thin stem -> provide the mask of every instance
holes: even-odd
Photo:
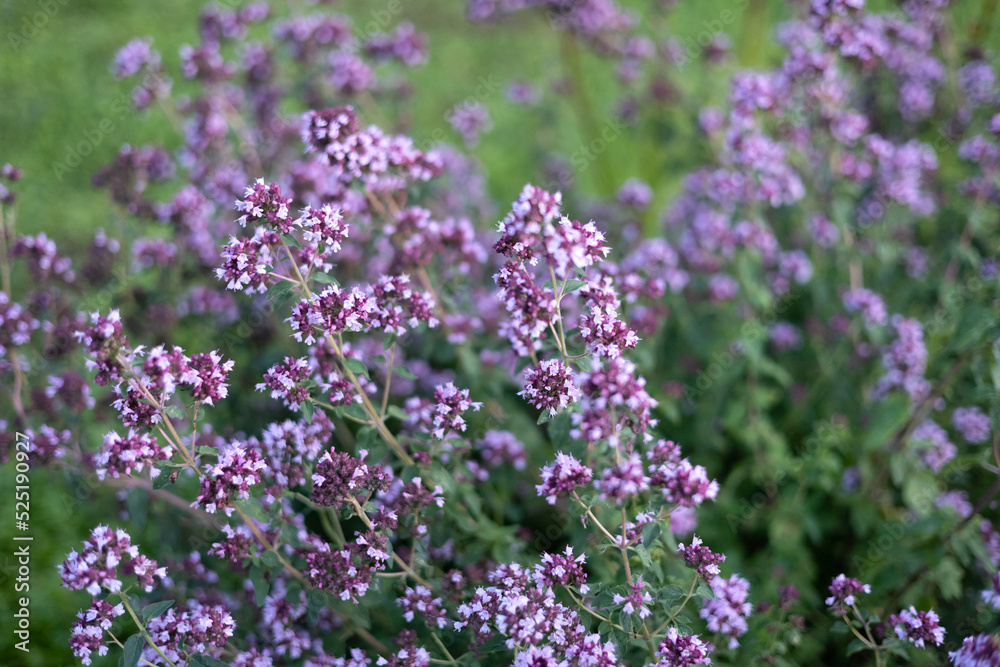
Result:
[[[414,461],[405,451],[386,426],[378,411],[371,402],[356,376],[346,365],[342,337],[338,333],[336,339],[331,335],[327,334],[326,339],[338,357],[345,375],[357,391],[367,412],[373,420],[373,424],[387,444],[406,465],[413,465]],[[304,291],[306,297],[311,298],[312,294],[295,261],[289,248],[282,238],[281,244],[291,262],[296,276]]]
[[[239,514],[251,531],[266,550],[275,554],[284,568],[307,588],[311,588],[310,582],[301,572],[285,559],[283,555],[277,551],[276,547],[270,543],[251,520],[239,507],[235,507],[236,512]]]
[[[603,525],[588,506],[580,498],[575,490],[573,493],[575,499],[585,510],[587,514],[595,524],[608,539],[617,546],[618,541]]]
[[[697,574],[693,580],[688,592],[678,608],[672,613],[670,617],[661,624],[653,633],[654,636],[658,635],[662,631],[672,622],[673,622],[693,596],[698,580],[699,580]]]
[[[863,626],[868,639],[867,643],[875,652],[877,666],[881,666],[881,660],[879,652],[879,646],[875,641],[870,629],[868,622],[864,619],[856,605],[857,604],[852,604],[852,608],[855,614]]]
[[[624,631],[624,630],[621,626],[616,624],[608,617],[606,617],[595,611],[589,607],[581,600],[574,595],[571,589],[564,586],[565,589],[578,606],[583,609],[596,618],[597,618],[608,623],[615,628]]]
[[[313,404],[326,409],[333,412],[336,408],[332,404],[313,398],[309,398]],[[345,413],[342,417],[353,422],[367,426],[372,426],[371,422],[353,416]]]
[[[383,395],[380,412],[380,417],[384,419],[387,410],[394,360],[396,343],[394,343],[390,346],[386,380]]]
[[[451,654],[437,635],[437,634],[431,631],[431,635],[434,640],[448,659],[448,663],[456,666],[457,667],[458,663]]]
[[[394,560],[408,575],[412,577],[418,582],[429,589],[433,587],[428,582],[419,575],[404,561],[394,552],[392,556]],[[368,528],[372,528],[373,524],[363,508],[356,498],[352,496],[349,499],[357,514]]]
[[[147,642],[165,662],[170,667],[176,667],[175,663],[171,661],[155,643],[146,628],[130,605],[127,597],[123,592],[119,592],[118,595],[122,601],[123,605],[138,627],[143,637]]]

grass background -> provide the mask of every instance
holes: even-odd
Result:
[[[195,41],[201,2],[186,0],[139,2],[84,0],[0,1],[0,163],[10,162],[26,170],[19,192],[18,231],[29,233],[47,232],[67,254],[91,240],[96,227],[113,228],[120,223],[105,193],[90,186],[93,171],[111,160],[122,143],[179,145],[179,139],[157,110],[118,117],[115,104],[130,92],[133,82],[117,82],[107,70],[115,51],[132,37],[151,35],[168,71],[175,74],[175,90],[183,93],[184,83],[178,80],[178,46]],[[464,21],[462,0],[401,0],[402,12],[392,21],[407,19],[430,35],[430,63],[409,74],[415,89],[407,128],[417,140],[429,140],[439,129],[454,143],[460,140],[443,118],[450,107],[474,95],[484,80],[500,85],[481,100],[491,111],[496,129],[485,135],[475,153],[488,168],[488,188],[502,209],[526,182],[543,180],[542,163],[552,152],[568,156],[588,140],[569,98],[534,110],[511,105],[503,95],[512,78],[546,82],[565,75],[558,36],[537,16],[521,13],[499,26],[473,26]],[[680,3],[663,26],[684,44],[696,44],[699,34],[720,24],[735,40],[732,66],[710,71],[692,63],[671,76],[690,103],[653,109],[645,121],[610,146],[606,157],[612,177],[595,168],[580,174],[575,196],[605,194],[631,176],[641,176],[655,185],[658,205],[668,202],[682,175],[708,154],[690,148],[698,103],[723,99],[726,72],[738,66],[765,66],[777,56],[769,29],[787,15],[782,0],[703,0]],[[32,471],[31,654],[14,651],[9,622],[13,607],[12,519],[7,513],[13,493],[13,466],[0,467],[0,506],[5,508],[0,528],[0,665],[47,667],[77,664],[68,648],[69,625],[83,598],[60,587],[55,567],[97,522],[113,520],[119,510],[111,490],[70,483],[59,471]],[[582,64],[589,96],[599,123],[613,114],[617,94],[611,64],[584,52]],[[389,2],[346,0],[333,9],[351,13],[362,26]],[[980,2],[961,2],[953,15],[958,30],[970,30],[980,14]],[[81,142],[94,145],[78,166],[60,175],[55,167]],[[96,142],[87,139],[108,118],[114,126]],[[994,20],[981,44],[997,43],[1000,28]],[[622,3],[640,8],[654,4],[648,0]],[[0,418],[9,418],[7,405],[0,406]],[[95,665],[114,664],[114,659],[95,660]],[[24,29],[34,18],[41,27]],[[477,220],[481,228],[496,221]]]

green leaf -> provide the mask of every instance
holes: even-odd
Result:
[[[282,234],[281,238],[287,245],[301,249],[301,245],[299,241],[291,234]]]
[[[550,409],[544,409],[540,414],[537,420],[536,424],[542,424],[547,422],[552,419],[552,415]]]
[[[311,424],[312,423],[315,410],[315,404],[310,400],[308,400],[301,404],[300,405],[300,409],[302,413],[304,421]]]
[[[324,273],[316,273],[311,276],[311,279],[319,283],[328,284],[339,286],[339,282],[332,276],[328,274]]]
[[[282,566],[278,555],[273,551],[265,551],[261,556],[261,560],[265,566],[272,568],[276,568]]]
[[[654,522],[646,525],[643,530],[643,545],[648,549],[651,545],[661,533],[661,529],[659,523]]]
[[[360,360],[353,358],[345,357],[343,361],[345,367],[356,375],[368,375],[368,370],[366,365]]]
[[[250,579],[253,585],[256,605],[259,607],[263,607],[270,588],[270,582],[264,577],[264,573],[261,567],[255,564],[251,567],[250,574]]]
[[[285,523],[281,528],[280,534],[283,542],[297,548],[300,543],[298,535],[298,529],[292,523]]]
[[[269,302],[273,301],[276,303],[280,302],[291,296],[292,290],[296,287],[296,283],[286,280],[281,280],[270,287],[267,292],[266,300]]]
[[[367,630],[371,628],[371,622],[369,610],[365,605],[356,605],[351,613],[351,618],[357,626]]]
[[[716,599],[716,596],[713,590],[709,585],[702,581],[697,584],[695,591],[695,594],[701,597],[708,599]]]
[[[235,499],[234,504],[240,511],[249,516],[260,521],[268,521],[268,516],[264,511],[258,499],[252,497],[245,499]]]
[[[496,634],[483,644],[476,649],[480,653],[490,653],[505,650],[506,646],[505,642],[506,638],[503,634]]]
[[[123,646],[123,654],[119,661],[119,667],[136,667],[141,657],[142,651],[146,643],[142,635],[137,633],[129,637],[125,642]]]
[[[213,455],[217,455],[219,452],[218,448],[211,446],[204,445],[195,447],[195,451],[200,454]]]
[[[174,604],[174,600],[169,600],[150,604],[142,609],[141,614],[144,622],[148,622],[150,620],[159,616],[165,612]]]
[[[954,352],[962,352],[976,346],[984,339],[986,330],[996,323],[996,316],[994,309],[986,307],[978,303],[970,303],[965,309],[955,328],[954,334],[949,341],[949,349]]]
[[[362,406],[352,402],[350,405],[344,406],[338,406],[339,413],[346,415],[365,422],[368,422],[368,414]]]
[[[596,608],[601,609],[610,608],[613,604],[614,595],[610,589],[604,589],[593,597],[593,604]]]
[[[633,631],[633,614],[621,613],[619,619],[619,624],[624,632],[629,633]]]
[[[323,591],[319,589],[310,589],[307,593],[306,597],[308,609],[318,611],[327,605],[327,594]]]
[[[398,406],[394,405],[389,405],[387,408],[387,415],[398,419],[404,421],[409,418],[404,411]]]
[[[167,416],[178,419],[186,419],[187,415],[186,411],[182,408],[174,405],[164,406],[164,411]]]
[[[658,591],[657,596],[658,599],[664,602],[669,603],[679,600],[685,596],[685,591],[678,586],[670,584],[664,587]]]
[[[898,394],[888,395],[878,403],[873,411],[864,436],[863,445],[865,450],[874,450],[884,448],[895,433],[908,419],[910,412],[909,400],[907,396]]]
[[[187,667],[229,667],[227,664],[213,657],[205,655],[193,655],[188,658]]]
[[[386,363],[386,359],[384,355],[378,354],[380,355],[371,356],[370,361],[376,363]]]
[[[393,369],[393,373],[405,379],[410,380],[415,380],[416,376],[407,368],[403,366],[395,366]]]
[[[383,337],[383,349],[388,350],[396,342],[397,338],[397,333],[385,333]]]
[[[871,648],[859,639],[856,638],[848,644],[846,651],[846,655],[849,656],[864,650]]]

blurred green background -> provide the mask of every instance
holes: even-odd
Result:
[[[47,232],[70,255],[93,237],[96,227],[112,229],[121,224],[105,192],[90,186],[93,171],[110,161],[123,143],[177,146],[180,141],[158,109],[119,117],[115,105],[128,97],[133,81],[116,82],[107,69],[115,51],[133,37],[150,35],[174,78],[175,94],[186,90],[178,75],[178,46],[196,41],[197,18],[203,3],[192,0],[141,2],[85,0],[0,1],[0,163],[10,162],[26,171],[18,188],[18,232]],[[543,84],[565,75],[558,38],[538,16],[521,12],[500,26],[476,26],[465,21],[462,0],[402,0],[403,11],[394,19],[409,20],[430,36],[430,63],[408,73],[415,92],[402,128],[423,142],[440,134],[457,145],[461,139],[445,122],[445,112],[487,82],[497,88],[480,100],[490,109],[495,126],[473,151],[487,167],[489,190],[502,210],[526,182],[544,182],[544,158],[554,153],[567,157],[588,138],[567,99],[535,109],[515,106],[505,99],[506,84],[517,78]],[[694,43],[700,32],[721,25],[734,39],[734,57],[728,65],[711,71],[693,63],[675,71],[671,81],[682,93],[683,104],[663,105],[662,112],[611,145],[606,157],[610,175],[597,168],[581,173],[573,196],[604,195],[633,175],[647,179],[656,189],[656,209],[668,202],[681,177],[709,153],[691,150],[691,135],[700,105],[723,99],[727,73],[740,66],[762,66],[770,62],[775,47],[767,32],[787,14],[783,0],[703,0],[682,3],[667,15],[665,29],[684,45]],[[0,533],[0,666],[50,667],[77,664],[67,646],[70,624],[84,598],[61,588],[55,568],[69,550],[77,547],[95,523],[112,521],[119,511],[113,490],[71,483],[57,471],[38,470],[31,472],[32,596],[31,654],[15,652],[10,628],[14,571],[11,509],[14,466],[0,466],[0,504],[5,508]],[[584,50],[587,92],[599,122],[612,118],[618,92],[611,65]],[[58,175],[54,167],[106,119],[113,123],[78,166]],[[331,8],[352,14],[361,26],[387,3],[380,0],[344,0]],[[960,30],[975,25],[982,2],[960,2],[953,13]],[[994,20],[981,43],[996,44],[1000,28]],[[652,0],[621,2],[639,8],[657,4]],[[147,536],[172,527],[146,526]],[[718,21],[729,10],[734,18],[728,25]],[[492,226],[495,220],[477,220],[478,227]],[[95,665],[113,664],[112,660],[95,660]]]

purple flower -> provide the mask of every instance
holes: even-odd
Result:
[[[896,634],[899,639],[909,641],[918,647],[924,648],[927,641],[931,642],[938,647],[943,641],[945,630],[939,624],[939,618],[933,610],[925,611],[918,611],[911,605],[909,609],[903,610],[898,614],[889,615],[888,624],[894,628]]]
[[[100,657],[108,654],[108,646],[104,641],[104,632],[111,629],[113,623],[113,619],[125,613],[124,605],[120,603],[114,606],[104,600],[92,599],[90,609],[78,612],[77,619],[73,624],[69,644],[75,656],[80,658],[84,665],[92,664],[91,654],[96,651]]]
[[[825,602],[838,616],[846,616],[849,608],[855,604],[856,600],[855,596],[860,593],[871,593],[870,585],[864,584],[857,579],[849,578],[843,573],[834,578],[829,588],[832,595],[826,598]]]
[[[547,262],[554,271],[557,278],[562,279],[569,277],[572,269],[585,269],[604,259],[611,250],[605,243],[605,235],[598,229],[593,221],[585,223],[564,217],[554,224],[545,226],[542,233],[543,253]]]
[[[987,441],[991,432],[990,417],[977,407],[955,409],[952,417],[954,426],[969,443],[982,443]]]
[[[844,293],[842,299],[847,312],[861,312],[866,323],[870,325],[885,325],[889,319],[884,302],[879,295],[867,289],[860,288]]]
[[[936,505],[941,508],[949,507],[954,510],[960,518],[965,518],[971,515],[974,509],[968,498],[968,494],[964,491],[950,491],[941,494],[936,501]]]
[[[787,322],[777,322],[771,325],[769,332],[771,341],[777,351],[785,351],[801,347],[802,339],[802,334],[798,327]]]
[[[289,206],[292,200],[282,196],[280,184],[275,183],[265,184],[263,179],[257,179],[253,185],[246,187],[243,200],[236,201],[236,210],[243,212],[238,221],[243,228],[250,222],[260,225],[267,225],[282,235],[291,232],[293,221],[290,216]]]
[[[507,431],[488,431],[481,439],[476,441],[475,448],[479,451],[486,466],[490,468],[495,468],[505,463],[512,465],[517,470],[524,470],[527,462],[527,453],[523,444],[511,433]]]
[[[610,304],[603,307],[593,306],[590,311],[590,315],[581,318],[579,325],[580,334],[590,351],[597,356],[612,359],[618,359],[624,350],[634,348],[639,339],[635,331],[631,330],[627,324],[618,319],[618,314]]]
[[[704,642],[696,635],[681,635],[676,628],[671,626],[667,631],[666,636],[659,644],[656,654],[659,659],[653,667],[691,667],[695,665],[711,665],[711,654],[714,650],[714,646]]]
[[[993,574],[991,581],[991,587],[981,591],[981,597],[985,603],[995,610],[1000,610],[1000,572]]]
[[[717,599],[702,599],[702,606],[699,615],[706,620],[708,630],[730,636],[728,647],[732,649],[739,646],[738,638],[747,632],[747,621],[752,611],[752,605],[748,602],[749,582],[736,574],[727,579],[716,577],[710,584]]]
[[[310,400],[309,390],[303,383],[310,376],[311,368],[308,360],[304,358],[298,358],[286,357],[283,363],[272,366],[263,376],[264,382],[256,384],[256,391],[271,390],[271,397],[282,401],[286,406],[295,411],[299,410],[300,406]]]
[[[40,326],[38,321],[18,303],[12,303],[5,292],[0,291],[0,356],[6,356],[8,347],[24,345],[29,342],[33,331]]]
[[[666,502],[679,504],[688,507],[694,507],[701,504],[707,500],[715,500],[720,486],[716,480],[710,480],[704,467],[692,464],[686,458],[676,462],[669,462],[656,466],[650,466],[650,484],[655,488],[659,488]]]
[[[149,620],[147,628],[154,643],[174,663],[183,663],[185,656],[222,648],[232,636],[235,626],[235,622],[230,613],[220,605],[207,605],[192,599],[183,604],[170,608],[164,614]],[[144,650],[145,659],[155,663],[159,655],[148,645]]]
[[[229,244],[224,247],[221,257],[223,261],[221,267],[215,270],[218,279],[226,282],[228,290],[241,290],[248,294],[266,292],[266,283],[269,269],[273,263],[271,255],[271,247],[280,243],[276,233],[259,226],[252,237],[231,237]]]
[[[520,80],[510,82],[506,90],[506,96],[509,101],[514,104],[529,106],[535,106],[539,101],[541,96],[537,88],[528,82]]]
[[[995,634],[991,635],[982,634],[964,638],[962,645],[959,649],[948,654],[954,667],[1000,667],[1000,635]]]
[[[924,377],[927,361],[927,352],[923,337],[923,326],[916,320],[896,315],[891,319],[898,338],[882,350],[882,361],[887,373],[876,386],[875,397],[882,397],[890,390],[897,387],[906,391],[913,401],[920,401],[930,392],[930,385]]]
[[[577,588],[581,594],[586,594],[589,590],[587,583],[587,575],[583,568],[586,559],[584,554],[574,556],[572,547],[568,546],[563,554],[555,554],[543,553],[540,565],[536,564],[532,577],[534,582],[539,586],[552,587],[559,585]]]
[[[957,452],[956,446],[950,442],[947,432],[933,421],[925,420],[914,430],[911,438],[914,443],[914,447],[924,463],[935,472],[939,472],[943,466],[955,456]]]
[[[325,506],[337,506],[351,498],[361,499],[365,490],[373,492],[386,491],[390,486],[392,479],[391,472],[379,464],[367,465],[364,461],[367,452],[362,449],[361,458],[352,457],[347,453],[329,450],[319,459],[312,477],[312,500],[318,504]]]
[[[446,118],[451,126],[463,136],[467,148],[474,148],[478,143],[480,134],[491,129],[493,125],[488,109],[483,105],[477,102],[469,100],[457,105],[446,114]]]
[[[720,573],[719,564],[726,560],[725,555],[712,552],[708,547],[704,546],[700,538],[695,535],[688,546],[679,543],[677,551],[683,559],[687,567],[695,569],[705,582],[710,583]]]
[[[222,508],[229,517],[234,511],[233,503],[235,499],[249,499],[249,488],[261,482],[261,471],[268,466],[262,459],[259,452],[239,442],[235,442],[218,452],[218,462],[206,468],[199,495],[192,506],[200,508],[211,514]]]
[[[466,428],[466,423],[461,414],[469,410],[479,411],[483,404],[469,400],[470,391],[466,389],[459,389],[450,382],[449,383],[435,387],[433,415],[433,437],[440,440],[445,438],[447,434],[456,431],[464,432]]]
[[[498,231],[501,237],[494,246],[496,252],[520,262],[528,261],[534,264],[536,256],[539,251],[543,227],[561,218],[561,193],[552,193],[528,184],[524,188],[518,198],[513,204],[511,212],[498,224]]]
[[[809,230],[812,237],[818,245],[825,248],[830,247],[839,239],[840,234],[836,225],[828,220],[825,216],[818,214],[809,219]]]
[[[82,552],[71,551],[63,563],[58,566],[64,586],[71,590],[86,590],[91,596],[97,596],[103,588],[115,594],[123,589],[119,575],[137,575],[139,585],[149,593],[157,581],[162,581],[166,574],[166,568],[158,567],[155,561],[148,559],[139,553],[138,548],[132,545],[129,535],[122,529],[114,530],[102,525],[95,528],[84,545]]]
[[[645,606],[653,600],[648,592],[642,592],[645,585],[640,576],[636,578],[635,582],[630,586],[631,590],[625,597],[615,592],[612,602],[616,605],[623,605],[622,611],[627,614],[633,614],[638,613],[640,619],[645,619],[653,613]]]
[[[161,473],[154,466],[156,462],[170,459],[173,453],[172,446],[161,447],[155,437],[147,433],[137,433],[130,428],[127,437],[123,438],[115,432],[106,433],[101,451],[94,457],[97,477],[103,481],[108,474],[114,478],[131,475],[133,471],[141,472],[148,465],[153,478]]]
[[[574,375],[571,369],[564,365],[562,361],[555,359],[542,361],[537,367],[524,369],[525,387],[518,394],[526,399],[528,403],[540,410],[549,410],[550,414],[554,416],[562,409],[580,398],[580,391],[574,382]]]
[[[620,429],[627,428],[645,438],[647,429],[657,423],[652,417],[652,411],[658,404],[645,389],[645,379],[636,375],[636,365],[632,362],[620,357],[600,363],[596,358],[591,360],[591,371],[580,376],[581,411],[572,415],[574,427],[571,431],[572,436],[594,442],[607,438],[612,446],[618,446]],[[612,406],[617,418],[616,424],[611,421]]]
[[[552,289],[538,287],[529,272],[521,265],[514,261],[507,261],[493,277],[499,289],[498,296],[511,316],[510,321],[502,324],[500,330],[501,335],[506,336],[518,354],[527,357],[532,351],[540,348],[542,337],[555,316],[556,305]]]
[[[990,64],[982,59],[965,64],[959,71],[959,79],[967,100],[973,107],[990,106],[996,102],[997,96],[997,83],[996,76]]]
[[[619,189],[616,196],[617,200],[621,205],[636,211],[645,211],[649,206],[653,197],[653,192],[648,183],[639,179],[633,178],[626,181]]]
[[[110,67],[111,72],[119,80],[136,75],[145,67],[152,69],[158,68],[160,64],[160,54],[151,48],[153,38],[147,37],[134,39],[117,51]]]
[[[412,623],[418,614],[428,626],[443,629],[449,624],[446,614],[442,607],[442,598],[433,596],[432,592],[422,585],[417,585],[416,588],[407,587],[401,596],[396,599],[397,604],[403,612],[403,616],[406,621]]]
[[[592,470],[585,466],[572,456],[559,452],[556,456],[554,463],[542,468],[541,473],[542,484],[536,485],[537,494],[541,497],[545,497],[548,503],[554,505],[559,497],[570,495],[576,487],[590,482],[593,476]]]
[[[644,474],[642,461],[637,454],[633,453],[618,464],[605,470],[601,479],[594,483],[595,489],[599,491],[603,500],[613,500],[620,505],[648,490],[650,479]]]

